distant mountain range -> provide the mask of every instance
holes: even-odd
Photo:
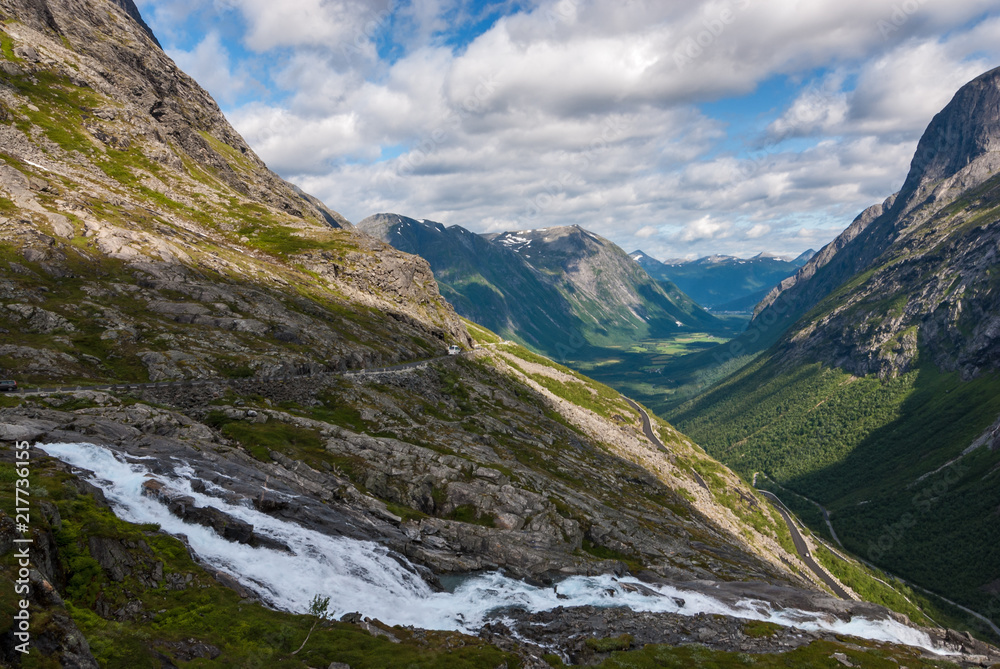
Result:
[[[767,295],[769,291],[804,265],[816,253],[811,248],[792,260],[763,252],[749,259],[723,255],[713,255],[690,261],[672,260],[660,261],[638,249],[629,255],[642,266],[650,276],[658,280],[671,282],[700,305],[716,312],[737,312],[752,313],[755,306]]]
[[[725,326],[670,282],[654,280],[617,245],[576,225],[480,236],[464,228],[393,214],[376,214],[356,224],[358,229],[428,261],[444,295],[462,316],[563,360],[579,354],[585,349],[663,337],[682,331],[718,331]]]

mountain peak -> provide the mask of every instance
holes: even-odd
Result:
[[[112,4],[117,6],[121,9],[136,22],[155,44],[162,49],[162,47],[155,36],[152,30],[146,23],[142,17],[139,10],[132,0],[111,0]]]
[[[901,194],[909,194],[925,184],[953,176],[979,158],[987,154],[1000,152],[1000,66],[981,75],[961,88],[945,108],[933,118],[920,140]],[[989,170],[983,170],[985,176]]]
[[[809,248],[791,261],[794,265],[801,266],[808,262],[817,253],[813,248]]]

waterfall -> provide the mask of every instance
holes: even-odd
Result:
[[[826,631],[918,647],[940,653],[926,633],[890,619],[872,620],[860,618],[844,621],[812,612],[784,609],[777,611],[764,601],[746,600],[731,606],[702,593],[661,585],[648,585],[630,577],[620,579],[611,575],[570,577],[549,588],[536,587],[494,572],[469,577],[452,592],[435,592],[409,562],[377,543],[326,535],[225,500],[194,491],[191,485],[192,469],[178,460],[172,476],[156,475],[171,488],[195,499],[197,506],[213,506],[230,515],[253,525],[255,533],[281,541],[292,549],[294,555],[282,551],[230,542],[208,527],[185,522],[171,513],[164,504],[141,494],[141,485],[151,474],[142,462],[151,458],[126,457],[107,448],[88,444],[44,444],[37,446],[52,457],[95,473],[87,479],[102,489],[118,516],[133,523],[155,523],[171,535],[184,535],[199,561],[232,576],[274,608],[304,614],[315,595],[328,596],[334,616],[356,611],[391,625],[409,625],[429,629],[475,632],[499,609],[516,606],[536,613],[562,606],[627,606],[637,611],[677,613],[687,615],[703,613],[766,621],[810,631]],[[648,595],[649,589],[663,596]]]

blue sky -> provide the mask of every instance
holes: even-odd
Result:
[[[826,244],[863,209],[900,188],[921,131],[963,83],[1000,64],[1000,9],[993,0],[700,0],[504,0],[473,2],[450,0],[216,0],[140,0],[137,4],[172,58],[212,93],[235,126],[272,169],[316,195],[354,222],[377,212],[393,212],[484,232],[579,224],[631,250],[641,248],[660,259],[723,253],[746,256],[762,251],[791,254]]]

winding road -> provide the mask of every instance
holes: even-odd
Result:
[[[766,497],[775,504],[775,507],[782,516],[786,523],[792,536],[793,542],[801,561],[812,571],[839,597],[846,600],[854,600],[849,593],[820,565],[813,559],[806,543],[792,519],[779,499],[771,493],[766,491],[759,491]],[[642,407],[632,400],[623,396],[623,398],[631,407],[639,412],[642,419],[643,432],[648,439],[662,451],[669,452],[652,430],[651,422],[647,413]],[[700,485],[707,490],[709,488],[697,473],[693,472]]]
[[[903,584],[915,589],[920,590],[949,604],[976,618],[985,624],[1000,638],[1000,627],[987,617],[940,594],[909,581],[895,574],[890,573],[886,569],[857,556],[851,556],[857,561],[874,570],[880,571]],[[799,494],[802,498],[818,507],[822,513],[832,537],[841,548],[846,551],[846,549],[833,528],[829,511],[825,507],[814,500]],[[753,481],[756,488],[756,479],[758,475],[763,476],[776,485],[780,486],[764,473],[760,472],[755,472]],[[890,588],[894,589],[893,585],[873,575],[874,579]],[[922,608],[913,602],[904,594],[896,590],[905,599],[918,608]],[[771,493],[761,490],[761,493],[773,499],[778,499]],[[836,553],[836,549],[827,544],[828,549]],[[780,507],[778,512],[783,512]]]
[[[839,597],[846,600],[853,599],[835,579],[820,565],[813,559],[806,543],[790,515],[778,497],[768,491],[758,490],[761,494],[774,503],[776,509],[784,520],[792,536],[793,543],[801,561],[812,571]]]
[[[651,421],[646,411],[638,404],[629,398],[622,396],[623,399],[634,409],[639,412],[642,420],[642,428],[645,435],[658,449],[664,452],[670,452],[662,443],[652,429]]]
[[[230,379],[224,378],[192,379],[177,381],[172,381],[137,383],[124,383],[78,386],[71,386],[27,389],[19,388],[13,392],[3,393],[7,395],[46,395],[82,391],[94,391],[101,390],[124,391],[135,389],[213,385],[227,385],[243,381],[257,381],[263,383],[272,383],[278,381],[309,379],[337,376],[353,376],[400,371],[417,368],[455,356],[445,355],[431,358],[384,367],[296,375],[238,378]]]

